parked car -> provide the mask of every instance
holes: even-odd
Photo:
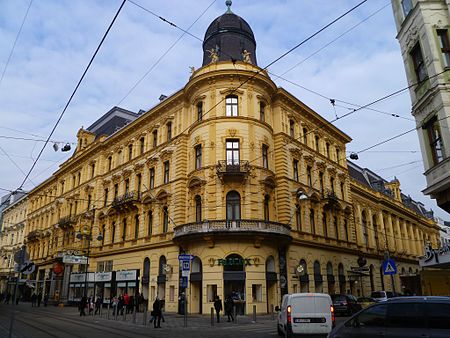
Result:
[[[387,338],[400,337],[416,338],[420,337],[437,338],[446,338],[450,337],[450,297],[399,297],[376,303],[364,309],[334,329],[328,338],[360,338],[383,337]]]
[[[376,300],[370,297],[359,297],[357,300],[358,304],[360,304],[362,308],[365,308],[377,302],[376,301]]]
[[[336,315],[341,314],[339,315],[344,315],[349,316],[361,310],[362,306],[357,302],[357,298],[355,296],[348,294],[333,294],[335,295],[331,295],[335,312]]]
[[[326,338],[334,325],[334,311],[331,298],[328,294],[318,293],[297,293],[284,295],[282,302],[281,309],[277,306],[275,311],[279,311],[277,322],[277,331],[280,336],[292,337],[294,335],[320,335]]]
[[[388,300],[387,299],[395,297],[396,296],[392,293],[394,292],[386,291],[373,291],[371,294],[371,298],[373,298],[376,302]]]

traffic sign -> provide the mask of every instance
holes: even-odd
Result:
[[[189,261],[193,260],[195,256],[194,256],[190,254],[179,254],[178,258],[180,262],[181,261]]]
[[[383,273],[385,275],[393,275],[397,273],[397,268],[394,260],[392,259],[388,259],[384,261],[382,265]]]
[[[21,265],[20,270],[20,272],[24,274],[28,275],[34,272],[36,267],[34,263],[30,261],[26,261]]]
[[[180,287],[183,288],[187,288],[188,286],[188,277],[181,277],[180,282]]]

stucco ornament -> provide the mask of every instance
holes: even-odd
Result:
[[[218,53],[216,49],[212,48],[211,50],[206,50],[210,53],[211,63],[216,63],[219,59]]]
[[[418,40],[418,28],[414,26],[410,29],[405,41],[408,49],[412,48],[416,43]]]
[[[242,53],[243,60],[244,62],[252,64],[251,58],[250,57],[251,53],[244,49],[244,51]]]

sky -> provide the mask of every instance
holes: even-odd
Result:
[[[123,0],[33,0],[7,0],[0,0],[0,76],[4,73],[0,85],[0,188],[13,190],[19,187],[44,143],[10,138],[46,139],[57,120],[108,26]],[[75,143],[78,130],[91,124],[116,105],[132,111],[146,110],[158,103],[160,94],[170,95],[183,87],[189,80],[191,66],[199,68],[202,62],[202,40],[209,23],[226,11],[225,0],[164,0],[133,0],[135,4],[127,1],[51,139],[62,147],[66,142]],[[407,86],[391,5],[389,0],[370,0],[350,14],[271,66],[269,72],[277,85],[286,89],[326,119],[332,120],[354,109],[351,104],[364,105]],[[258,66],[263,67],[357,4],[360,0],[233,0],[232,11],[247,20],[256,37]],[[369,168],[387,180],[397,177],[401,184],[402,192],[432,209],[438,217],[450,221],[450,215],[438,207],[434,201],[420,192],[426,187],[417,133],[413,132],[359,155],[356,165]],[[409,92],[401,94],[372,106],[379,111],[361,110],[333,123],[354,139],[347,146],[348,153],[358,151],[415,127]],[[50,176],[73,152],[55,152],[50,142],[23,188],[28,191]],[[163,17],[183,29],[189,29],[189,35],[157,18],[154,14]],[[349,102],[345,104],[338,102],[332,107],[330,98]],[[17,41],[15,40],[23,21],[23,26]]]

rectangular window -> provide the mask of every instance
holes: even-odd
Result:
[[[115,222],[113,222],[111,228],[111,243],[114,243],[115,241],[116,226]]]
[[[319,182],[320,186],[319,188],[321,193],[324,194],[324,175],[321,171],[319,174]]]
[[[349,240],[348,224],[347,220],[344,220],[344,228],[345,238],[348,243]]]
[[[150,236],[152,235],[153,221],[153,215],[152,211],[148,211],[148,229],[147,233],[149,237]]]
[[[314,234],[316,233],[315,224],[315,214],[314,209],[311,208],[310,211],[310,221],[311,233]]]
[[[301,209],[300,205],[297,204],[296,207],[296,223],[297,229],[298,231],[302,231],[301,218]]]
[[[165,184],[169,183],[169,175],[170,165],[169,161],[165,161],[164,164],[164,182]]]
[[[262,147],[262,157],[263,167],[267,169],[268,169],[268,146],[263,144]]]
[[[131,143],[128,147],[128,161],[131,161],[132,157],[132,155],[133,151],[132,153],[133,147]]]
[[[333,221],[335,236],[336,239],[339,239],[339,232],[338,228],[339,230],[338,217],[336,216],[334,216],[334,223]]]
[[[329,157],[330,157],[330,144],[328,143],[326,143],[326,156]]]
[[[261,102],[260,105],[260,121],[265,122],[265,104]]]
[[[157,130],[154,130],[153,133],[153,148],[156,148],[157,146]]]
[[[203,102],[198,102],[197,105],[197,121],[202,121],[203,115]]]
[[[303,128],[303,142],[306,146],[308,144],[307,139],[308,132],[307,128]]]
[[[226,157],[227,165],[239,165],[239,140],[226,140]]]
[[[418,42],[415,47],[411,50],[410,55],[412,59],[415,72],[417,81],[421,82],[425,80],[427,76],[427,73],[421,50],[420,44]]]
[[[139,216],[137,213],[135,216],[135,230],[134,228],[135,239],[137,239],[139,235]]]
[[[444,67],[450,67],[450,45],[448,35],[448,30],[446,29],[440,29],[436,31],[439,39],[442,56],[444,63]]]
[[[217,285],[212,285],[208,284],[207,287],[207,301],[210,302],[214,302],[215,299],[217,295]]]
[[[201,145],[197,145],[195,148],[195,168],[196,170],[201,169],[202,165],[202,147]]]
[[[146,138],[142,137],[140,139],[140,154],[143,154],[145,150],[145,139]]]
[[[238,97],[233,95],[230,95],[226,97],[226,116],[233,117],[238,116]]]
[[[122,164],[122,151],[119,151],[117,155],[117,162],[116,166],[118,166]]]
[[[315,136],[315,150],[320,153],[320,149],[319,136]]]
[[[340,186],[341,190],[341,196],[342,200],[345,200],[345,186],[344,182],[341,182]]]
[[[78,187],[81,183],[81,172],[79,172],[78,175]]]
[[[108,158],[108,171],[111,171],[112,167],[112,158],[110,155]]]
[[[330,177],[330,185],[331,191],[334,195],[335,191],[334,184],[335,181],[333,177]]]
[[[114,199],[115,201],[118,197],[118,186],[117,182],[114,186]]]
[[[290,120],[289,123],[289,132],[291,137],[294,138],[295,136],[295,122],[292,120]]]
[[[340,149],[338,148],[336,148],[336,160],[339,165],[340,163]]]
[[[138,198],[140,197],[141,191],[141,184],[142,178],[141,174],[137,174],[136,176],[137,180],[137,187],[136,191],[137,189]]]
[[[126,179],[125,182],[125,194],[126,196],[129,192],[129,186],[130,182],[129,179]]]
[[[408,15],[413,8],[412,1],[413,0],[403,0],[401,1],[402,5],[403,12],[405,17],[408,16]]]
[[[252,302],[262,302],[262,285],[260,284],[252,284]]]
[[[87,209],[89,209],[91,204],[92,197],[89,193],[88,198],[87,205]]]
[[[293,161],[293,178],[296,182],[297,181],[299,180],[298,167],[298,161],[299,160],[295,159]]]
[[[444,158],[444,150],[442,137],[439,123],[436,116],[429,121],[425,124],[422,128],[426,130],[430,147],[431,152],[434,165],[440,163]]]
[[[323,230],[323,235],[326,237],[328,237],[328,231],[327,216],[325,212],[322,213]]]
[[[167,128],[167,141],[170,141],[172,138],[172,123],[170,122],[168,122],[166,126]]]
[[[307,169],[307,173],[308,183],[311,188],[312,186],[312,170],[310,166],[308,166]]]
[[[89,177],[93,178],[95,174],[95,163],[92,163],[91,166],[91,176]]]
[[[163,233],[166,233],[168,230],[169,222],[169,218],[168,207],[164,207],[163,210]]]
[[[126,237],[127,223],[126,218],[124,218],[123,221],[122,237],[122,241],[125,241]]]
[[[150,170],[150,179],[149,186],[150,184],[150,189],[153,189],[155,185],[155,170],[156,169],[152,168]]]

